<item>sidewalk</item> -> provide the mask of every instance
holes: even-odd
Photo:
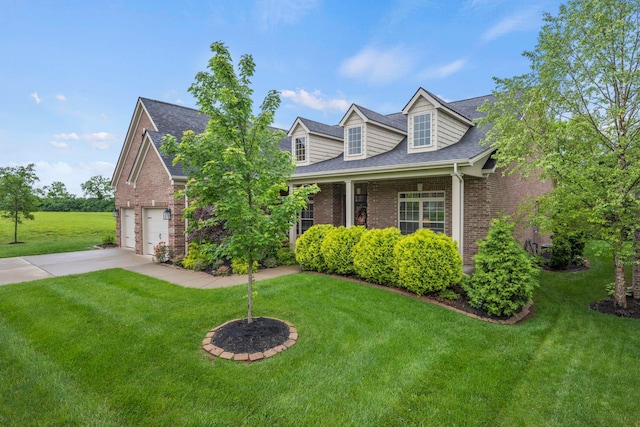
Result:
[[[99,249],[87,251],[52,254],[0,259],[0,285],[30,281],[39,279],[91,272],[112,268],[122,268],[170,282],[181,286],[206,289],[232,286],[248,282],[247,275],[235,275],[224,277],[216,277],[207,273],[181,269],[170,265],[153,263],[150,256],[137,255],[132,250],[117,248],[111,249]],[[296,265],[260,270],[254,275],[254,281],[262,280],[300,272],[300,267]]]

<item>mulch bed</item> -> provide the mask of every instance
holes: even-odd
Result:
[[[217,330],[211,342],[213,345],[232,353],[250,353],[263,352],[267,350],[283,344],[289,339],[289,326],[285,323],[276,319],[259,317],[253,319],[252,323],[248,324],[247,319],[242,319],[228,323]]]
[[[626,309],[622,308],[616,307],[613,298],[607,298],[593,303],[589,305],[589,309],[606,314],[629,318],[640,318],[640,300],[637,300],[631,297],[627,297],[627,303],[628,307]]]

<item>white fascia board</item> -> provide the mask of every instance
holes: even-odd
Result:
[[[287,133],[287,136],[291,137],[293,134],[297,126],[301,126],[305,131],[307,133],[309,133],[309,130],[304,124],[300,118],[301,117],[297,117],[290,129]]]
[[[342,119],[339,123],[339,126],[344,127],[346,122],[353,113],[355,112],[365,123],[369,121],[363,113],[359,110],[355,104],[352,104],[348,111],[345,114]]]
[[[298,174],[293,175],[288,182],[292,183],[315,182],[324,182],[341,181],[347,179],[388,179],[397,177],[402,178],[411,176],[444,175],[450,175],[456,163],[458,167],[465,166],[469,166],[469,159],[459,159],[457,160],[450,160],[426,164],[422,163],[414,164],[408,164],[389,167],[389,166],[370,168],[349,169],[340,171],[332,171],[316,173]]]

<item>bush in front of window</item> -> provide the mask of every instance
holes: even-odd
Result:
[[[464,286],[471,304],[481,309],[491,315],[502,316],[513,316],[526,304],[532,299],[534,289],[538,284],[538,271],[534,266],[530,257],[513,236],[514,225],[508,221],[507,217],[493,219],[486,240],[478,242],[479,249],[474,259],[475,272],[469,281],[464,281]]]
[[[435,233],[428,229],[420,229],[398,241],[394,250],[399,285],[418,295],[434,292],[440,292],[452,287],[462,281],[462,259],[458,252],[457,245],[451,238],[441,233]]]
[[[342,275],[349,275],[355,273],[354,265],[353,250],[354,246],[359,242],[366,229],[362,226],[355,226],[347,228],[341,226],[328,232],[325,237],[321,245],[322,256],[326,262],[326,273],[334,273]]]
[[[326,270],[326,264],[321,249],[322,243],[327,233],[335,228],[332,224],[318,224],[311,227],[298,238],[296,242],[296,260],[304,270],[313,270],[323,272]]]
[[[367,230],[353,249],[354,267],[356,274],[366,281],[379,284],[393,286],[397,286],[397,274],[395,266],[394,249],[395,245],[402,237],[400,230],[395,227],[390,227],[385,229],[375,229]]]

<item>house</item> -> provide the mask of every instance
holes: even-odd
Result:
[[[160,153],[163,135],[170,134],[180,138],[185,129],[203,133],[209,119],[193,109],[139,97],[114,172],[111,183],[115,191],[115,205],[117,246],[135,249],[135,253],[152,255],[154,246],[161,241],[167,242],[176,254],[185,253],[185,234],[186,222],[182,218],[182,212],[185,206],[184,198],[174,199],[174,194],[186,184],[186,176],[179,164],[174,166],[171,159]]]
[[[291,188],[305,184],[318,184],[320,189],[301,214],[298,224],[290,229],[291,242],[313,224],[364,225],[369,228],[398,227],[405,235],[423,227],[445,233],[457,241],[465,264],[470,265],[477,250],[476,241],[486,236],[491,219],[503,213],[515,214],[518,206],[525,198],[537,196],[551,189],[551,183],[502,174],[492,157],[493,149],[479,144],[485,133],[472,122],[481,114],[477,110],[490,96],[447,102],[420,87],[398,113],[383,115],[354,103],[336,126],[298,117],[280,146],[292,153],[297,168],[289,183]],[[171,196],[185,181],[184,172],[158,151],[162,136],[168,132],[179,138],[184,130],[203,131],[207,118],[190,109],[141,98],[138,102],[113,178],[118,212],[118,245],[135,248],[138,253],[150,253],[158,237],[164,237],[176,251],[184,250],[184,223],[180,218],[184,202]],[[518,231],[520,239],[541,243],[541,238],[533,229],[522,226]],[[159,218],[166,208],[171,210],[171,218],[163,224]]]

